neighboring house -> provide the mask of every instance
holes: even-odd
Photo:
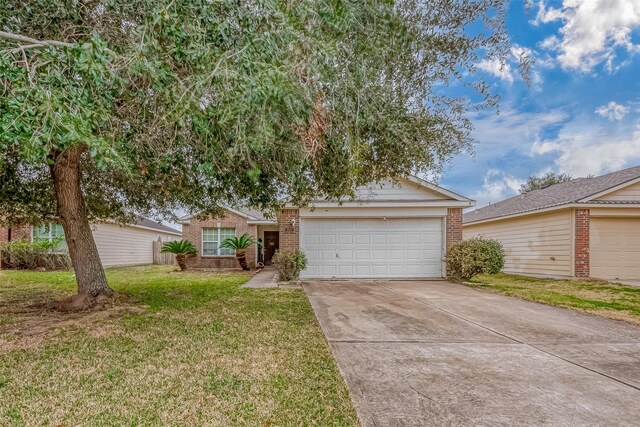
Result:
[[[153,262],[153,241],[166,241],[179,239],[181,235],[180,231],[143,217],[137,223],[124,226],[108,223],[92,224],[93,234],[101,260],[104,266],[116,266],[150,264]],[[56,223],[50,223],[37,226],[25,225],[13,226],[9,228],[0,228],[0,242],[4,242],[17,240],[50,239],[65,236],[62,227]]]
[[[264,242],[264,261],[268,264],[277,249],[302,249],[308,258],[308,266],[302,273],[303,278],[437,278],[445,276],[444,257],[447,248],[462,238],[462,208],[473,206],[473,201],[443,188],[414,177],[409,177],[396,184],[388,181],[357,188],[355,199],[340,202],[316,201],[306,208],[288,206],[279,212],[276,219],[270,219],[255,211],[241,208],[228,208],[225,217],[202,220],[189,216],[182,218],[183,238],[195,243],[199,254],[188,262],[194,268],[236,268],[237,264],[232,251],[218,248],[225,237],[247,233]],[[254,267],[259,259],[255,244],[249,249],[247,258]]]
[[[580,178],[523,194],[464,214],[463,225],[464,238],[482,236],[494,238],[502,242],[506,252],[505,272],[529,275],[591,277],[610,280],[621,279],[640,279],[640,165],[627,169],[594,178]]]

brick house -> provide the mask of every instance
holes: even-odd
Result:
[[[491,237],[501,241],[506,253],[504,272],[537,276],[591,277],[609,280],[640,280],[640,165],[601,176],[576,179],[519,195],[464,214],[463,227],[464,238],[479,236]]]
[[[385,181],[358,188],[354,199],[341,202],[315,201],[307,207],[286,206],[273,218],[267,218],[260,212],[242,208],[228,208],[224,217],[201,220],[191,216],[181,218],[184,239],[192,241],[198,249],[198,255],[188,260],[192,268],[238,268],[233,252],[218,247],[227,236],[247,234],[262,241],[264,249],[263,259],[253,245],[247,255],[250,266],[255,267],[260,260],[268,264],[277,249],[303,249],[308,259],[308,267],[302,273],[303,278],[432,278],[445,277],[444,256],[448,247],[462,239],[462,209],[473,205],[473,201],[443,188],[415,177],[408,177],[397,182]]]

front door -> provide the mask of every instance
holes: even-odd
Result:
[[[264,231],[264,259],[265,265],[270,265],[273,256],[275,252],[279,247],[279,231]]]

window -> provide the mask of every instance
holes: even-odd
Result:
[[[32,231],[32,241],[43,240],[52,240],[60,238],[64,238],[64,232],[63,228],[60,224],[54,223],[49,223],[38,226],[33,226]],[[66,244],[63,240],[58,246],[55,250],[62,251],[66,251]]]
[[[50,223],[39,226],[33,226],[33,240],[44,239],[48,240],[52,240],[57,238],[64,237],[64,232],[62,226],[59,224],[53,223]]]
[[[202,256],[234,256],[236,252],[232,249],[224,249],[219,247],[222,242],[229,237],[235,237],[235,229],[231,228],[202,228]]]

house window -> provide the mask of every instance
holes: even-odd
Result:
[[[232,249],[220,248],[220,244],[229,237],[235,237],[235,228],[202,228],[202,256],[234,256],[236,252]]]
[[[33,240],[40,240],[42,239],[51,240],[59,238],[64,237],[64,232],[62,226],[59,224],[53,223],[50,223],[39,226],[33,226]]]
[[[50,241],[56,239],[64,238],[64,232],[63,228],[60,224],[54,223],[49,223],[38,226],[32,226],[32,240],[35,241],[42,240],[46,240]],[[63,241],[55,249],[58,251],[66,251],[66,242]]]

